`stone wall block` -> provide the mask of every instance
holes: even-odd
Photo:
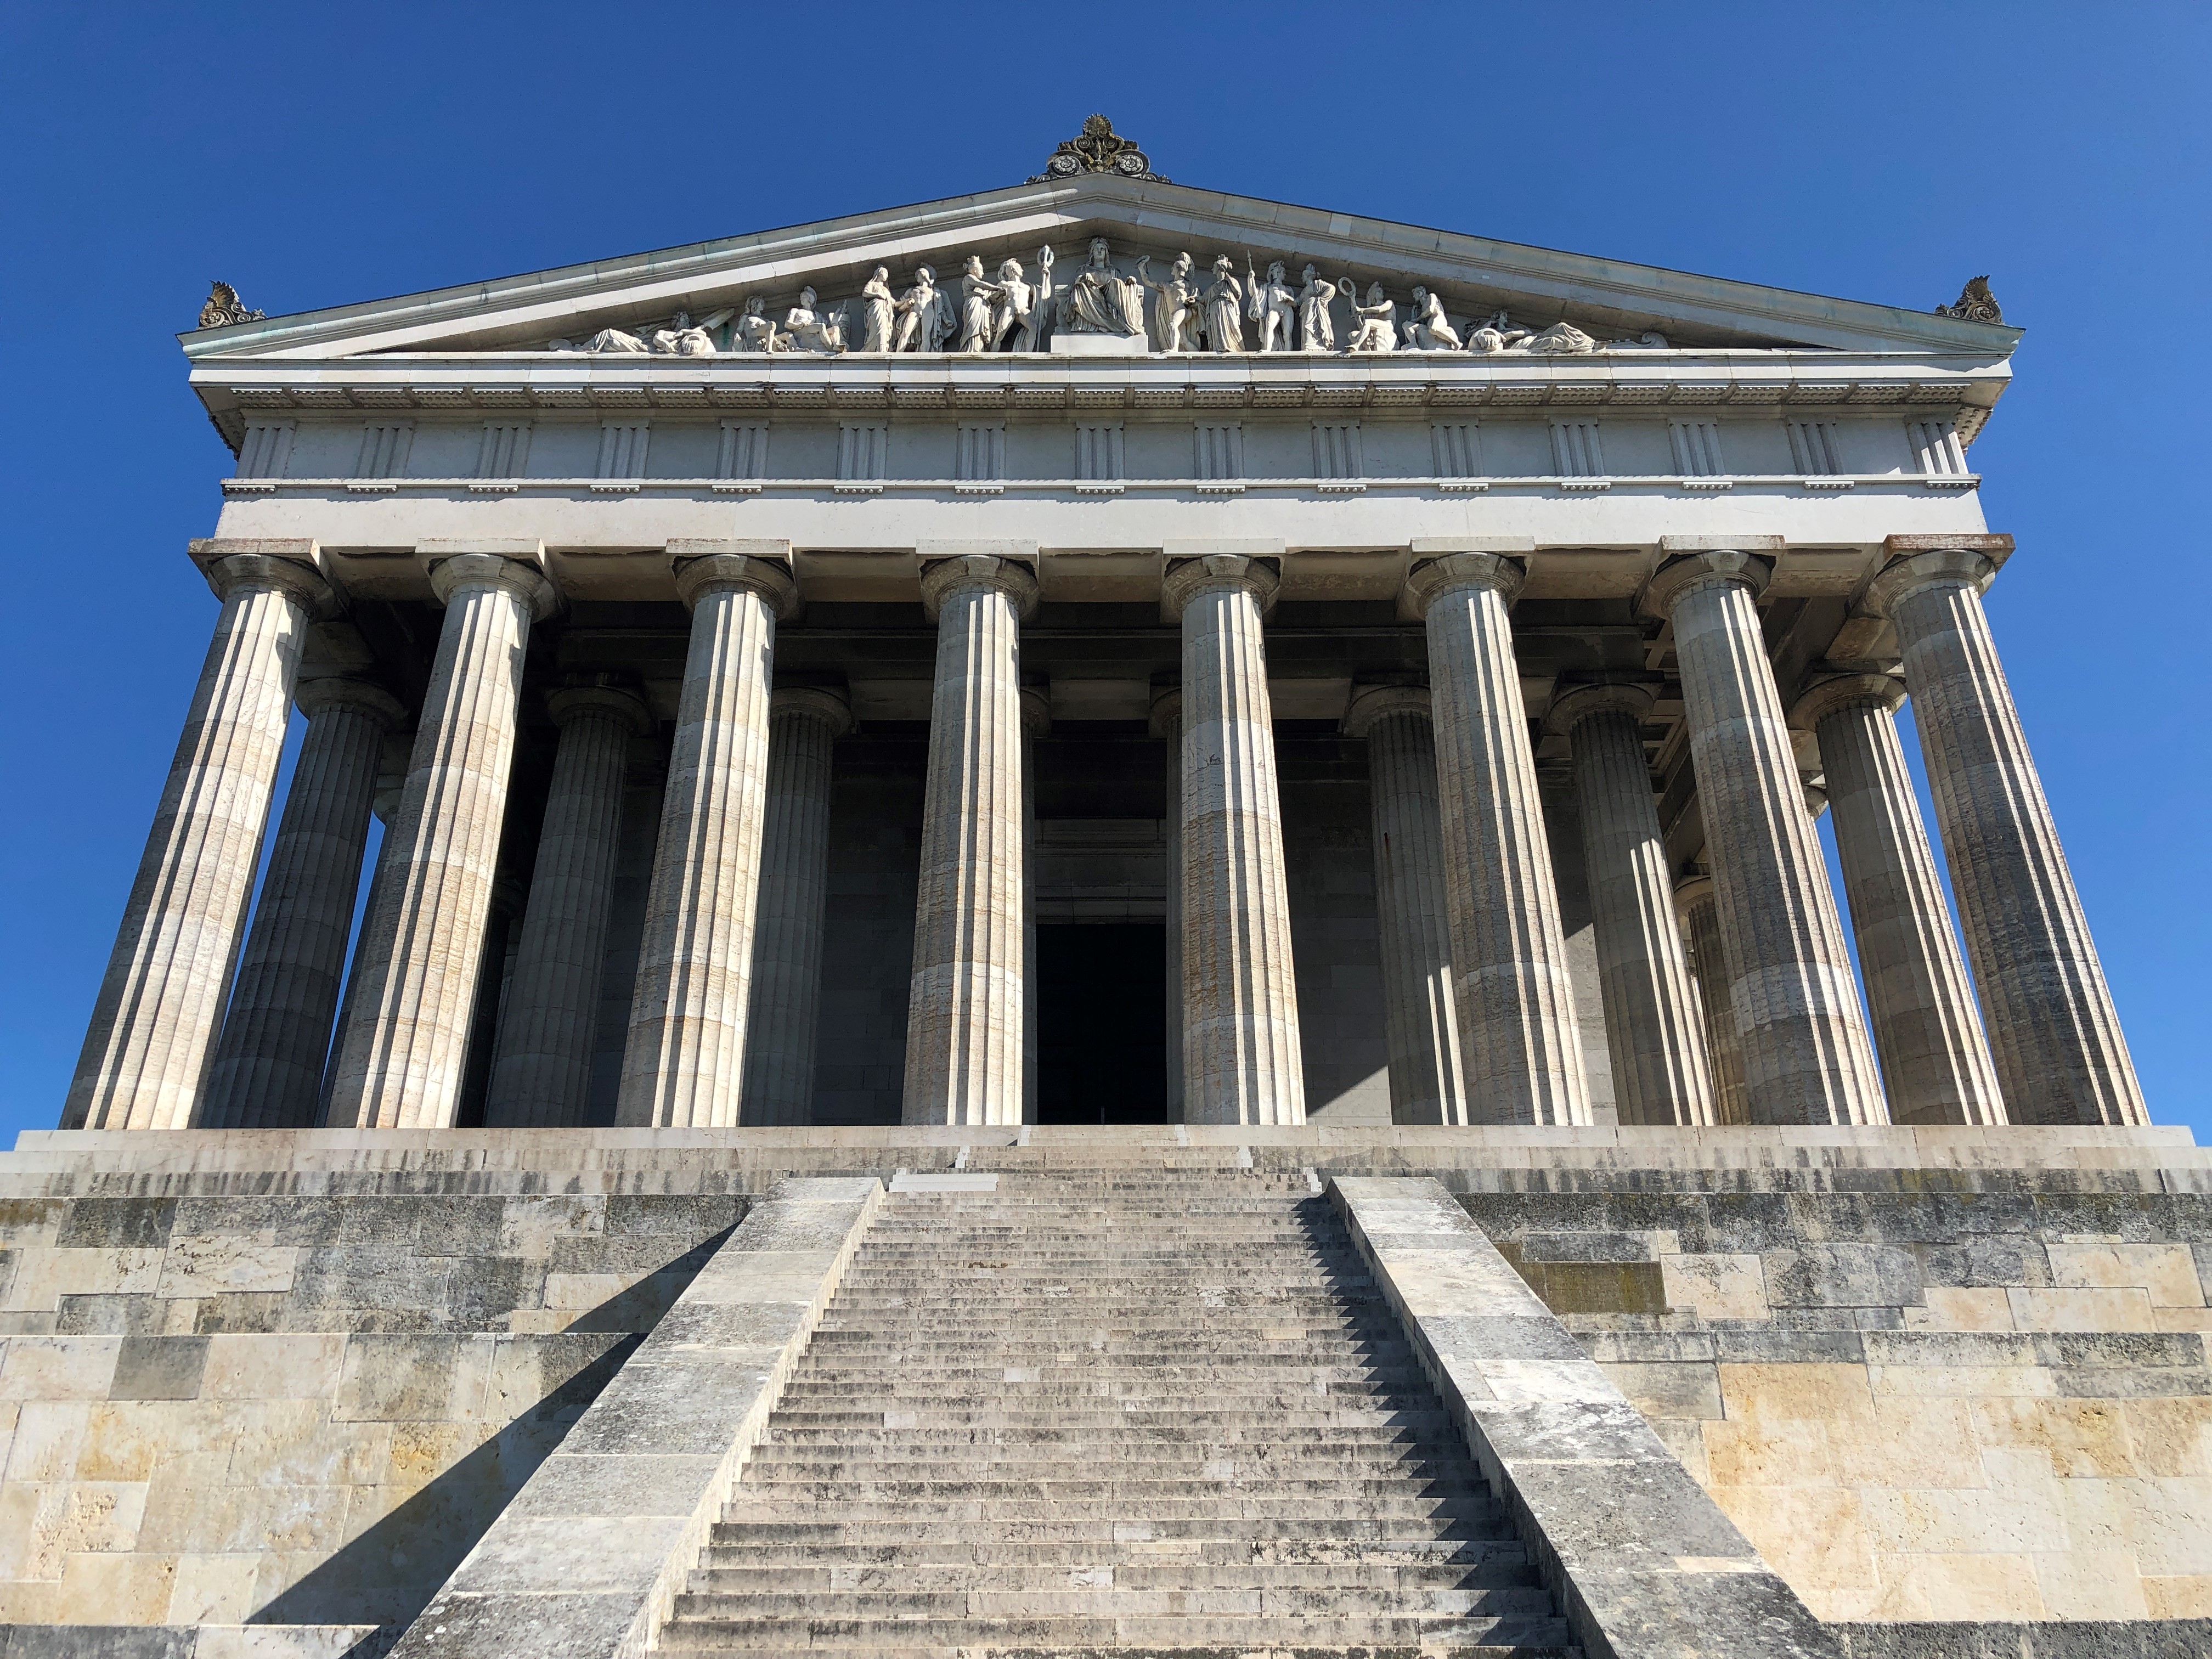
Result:
[[[328,1121],[368,1127],[450,1126],[457,1109],[505,810],[527,640],[532,621],[554,602],[551,586],[532,562],[478,553],[435,564],[431,577],[447,607],[397,821],[388,833],[398,839],[389,879],[379,883],[356,956],[347,1021],[336,1060]]]
[[[726,1127],[738,1122],[766,800],[770,698],[775,622],[796,603],[788,573],[764,560],[702,558],[683,570],[678,580],[693,605],[690,636],[623,1061],[617,1120],[626,1126]]]
[[[217,561],[209,576],[223,601],[95,1005],[60,1121],[69,1128],[184,1128],[193,1121],[240,947],[289,722],[290,696],[308,622],[333,602],[331,592],[309,568],[287,559],[242,556]]]
[[[1470,1120],[1477,1123],[1586,1124],[1592,1121],[1565,943],[1507,609],[1522,579],[1518,565],[1492,555],[1460,555],[1415,568],[1413,584],[1426,619],[1459,1036],[1465,1064]]]

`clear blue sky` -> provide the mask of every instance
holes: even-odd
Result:
[[[2013,387],[1973,453],[1990,523],[2021,542],[1989,605],[2157,1121],[2212,1127],[2206,1062],[2208,687],[2200,668],[2211,614],[2198,384],[2208,366],[2207,115],[2212,9],[2203,5],[1714,5],[781,7],[65,5],[18,0],[0,16],[0,114],[9,381],[3,405],[9,600],[0,610],[9,689],[0,794],[0,1137],[53,1124],[216,608],[182,550],[212,528],[229,459],[191,395],[174,340],[218,276],[274,315],[1015,183],[1097,108],[1178,181],[1871,301],[1933,307],[1982,271],[2025,338]]]

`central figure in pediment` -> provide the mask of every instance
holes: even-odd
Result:
[[[1087,261],[1060,292],[1056,328],[1063,332],[1133,336],[1144,333],[1142,289],[1136,278],[1120,275],[1112,264],[1109,246],[1103,238],[1091,239]]]

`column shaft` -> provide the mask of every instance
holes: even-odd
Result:
[[[1869,602],[1892,617],[1898,634],[1937,818],[2003,1101],[2014,1123],[2137,1125],[2149,1121],[2139,1083],[1979,597],[1994,568],[1978,552],[1943,550],[1901,559],[1877,577]]]
[[[906,1052],[903,1121],[908,1124],[1007,1125],[1022,1122],[1025,988],[1022,714],[1019,677],[1019,623],[1034,603],[1035,577],[1016,561],[978,556],[940,560],[924,570],[924,601],[937,614],[938,637]]]
[[[629,692],[605,686],[575,686],[554,693],[547,703],[561,733],[506,1006],[501,1017],[485,1105],[485,1122],[493,1127],[577,1127],[586,1121],[629,743],[654,728],[644,703]]]
[[[1561,696],[1549,716],[1553,728],[1569,732],[1600,972],[1607,1048],[1620,1121],[1626,1124],[1697,1126],[1715,1122],[1712,1082],[1690,975],[1675,915],[1671,880],[1641,734],[1641,717],[1653,696],[1640,685],[1611,684],[1584,687]]]
[[[210,1059],[240,941],[288,725],[292,688],[307,623],[334,603],[334,595],[312,567],[291,556],[243,552],[208,558],[203,567],[222,604],[99,993],[61,1120],[67,1128],[181,1128],[191,1122]]]
[[[1182,681],[1183,695],[1182,898],[1184,1121],[1294,1125],[1304,1121],[1304,1093],[1279,805],[1261,616],[1279,580],[1273,569],[1249,558],[1224,555],[1190,559],[1170,568],[1165,592],[1182,623]]]
[[[1592,1121],[1563,929],[1507,609],[1523,577],[1520,566],[1494,554],[1449,554],[1415,566],[1410,582],[1426,621],[1456,1013],[1470,1121],[1481,1123],[1585,1124]]]
[[[770,698],[775,623],[797,599],[786,563],[745,553],[701,553],[679,562],[677,588],[693,611],[689,647],[642,935],[617,1107],[619,1124],[658,1127],[727,1127],[738,1123],[766,805]]]
[[[847,702],[833,690],[798,688],[774,692],[757,915],[739,1121],[746,1125],[804,1125],[811,1121],[827,899],[829,831],[835,744],[852,726]]]
[[[1346,732],[1367,739],[1377,918],[1393,1122],[1465,1125],[1469,1120],[1455,1018],[1435,741],[1428,692],[1416,687],[1382,687],[1356,699],[1343,724]]]
[[[1180,689],[1170,689],[1155,696],[1149,712],[1152,735],[1162,742],[1164,752],[1164,837],[1165,1118],[1168,1122],[1187,1122],[1184,1112],[1183,1063],[1182,900],[1182,884],[1184,813],[1182,789],[1182,696]]]
[[[1815,732],[1879,1061],[1893,1121],[1900,1123],[1996,1124],[2006,1121],[1996,1076],[1891,711],[1903,697],[1903,687],[1887,676],[1848,675],[1816,684],[1798,702],[1792,719]]]
[[[297,699],[307,721],[196,1127],[229,1128],[315,1127],[320,1118],[320,1089],[328,1058],[385,737],[405,719],[405,709],[385,690],[362,682],[331,678],[302,684]]]
[[[390,880],[380,883],[353,969],[359,981],[338,1049],[329,1121],[367,1127],[449,1127],[455,1120],[506,808],[527,638],[534,619],[550,609],[556,596],[537,559],[465,552],[434,562],[430,578],[447,610],[394,833],[400,842]]]
[[[1713,883],[1709,877],[1696,876],[1680,884],[1674,892],[1688,964],[1692,973],[1713,1087],[1714,1121],[1723,1126],[1751,1123],[1744,1079],[1741,1040],[1729,997],[1730,978],[1723,946]]]
[[[1763,640],[1754,599],[1766,580],[1766,565],[1739,551],[1696,552],[1667,565],[1653,581],[1653,604],[1671,614],[1719,920],[1730,973],[1729,1000],[1740,1036],[1749,1112],[1756,1123],[1880,1124],[1887,1121],[1850,961]]]

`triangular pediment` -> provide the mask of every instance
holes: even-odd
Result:
[[[1796,292],[1138,179],[1089,174],[438,290],[197,331],[181,337],[196,363],[246,359],[319,361],[394,354],[436,356],[541,353],[584,344],[603,329],[647,337],[684,313],[720,354],[742,346],[731,330],[749,299],[778,320],[812,287],[824,312],[854,302],[878,264],[902,295],[924,264],[949,290],[970,255],[992,273],[1011,258],[1034,280],[1039,248],[1054,248],[1061,279],[1081,267],[1091,239],[1105,238],[1122,276],[1149,255],[1152,277],[1164,280],[1176,253],[1192,255],[1199,281],[1217,255],[1229,255],[1237,273],[1283,261],[1294,284],[1308,263],[1324,278],[1381,286],[1403,322],[1416,284],[1438,295],[1456,333],[1502,310],[1513,331],[1538,331],[1565,322],[1601,347],[1656,334],[1672,349],[1960,354],[2002,361],[2021,333],[2010,327]],[[1337,301],[1338,346],[1357,325]]]

